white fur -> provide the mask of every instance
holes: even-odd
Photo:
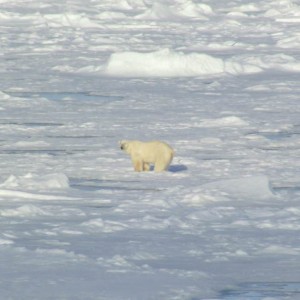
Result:
[[[150,171],[150,164],[154,164],[154,171],[159,172],[167,170],[172,160],[174,155],[174,151],[169,145],[164,142],[158,141],[143,142],[136,140],[122,140],[120,144],[121,149],[128,153],[131,157],[134,168],[134,170],[138,172],[145,171]]]

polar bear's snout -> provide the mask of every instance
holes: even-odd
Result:
[[[125,149],[124,145],[124,141],[119,141],[119,145],[121,150],[124,150]]]

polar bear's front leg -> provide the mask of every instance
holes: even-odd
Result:
[[[134,169],[136,172],[140,172],[143,171],[143,161],[139,160],[132,160],[133,162]]]

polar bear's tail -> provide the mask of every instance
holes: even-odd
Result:
[[[171,163],[175,155],[175,153],[174,149],[172,149],[170,163]]]

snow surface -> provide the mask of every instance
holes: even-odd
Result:
[[[1,299],[25,300],[62,299],[156,300],[167,299],[193,300],[200,299],[300,299],[300,204],[300,123],[299,119],[300,71],[300,0],[283,0],[277,1],[157,0],[43,0],[0,0],[0,132],[0,291]],[[168,173],[134,173],[129,157],[119,150],[118,141],[123,139],[164,140],[175,148],[176,155]]]

